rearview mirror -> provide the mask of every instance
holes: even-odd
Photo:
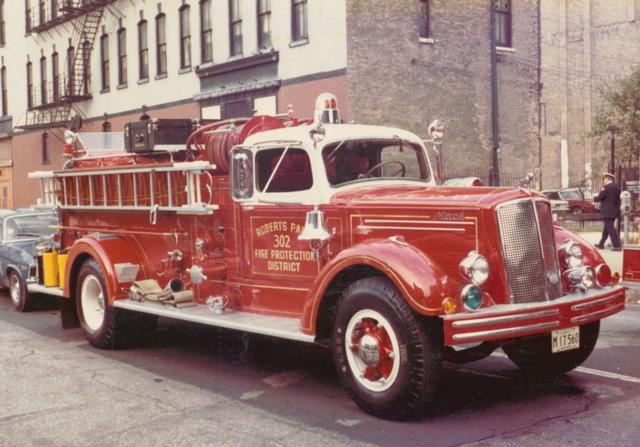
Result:
[[[253,172],[253,154],[251,150],[245,147],[236,147],[230,152],[231,184],[231,191],[233,199],[237,201],[245,201],[252,198],[254,193]]]

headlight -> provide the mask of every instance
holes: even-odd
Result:
[[[489,276],[489,264],[486,258],[475,251],[471,251],[459,264],[459,268],[462,275],[465,279],[470,281],[479,286],[485,283]]]
[[[589,289],[594,287],[596,279],[596,276],[594,271],[593,268],[589,267],[584,267],[582,270],[581,279],[581,283],[584,288]]]
[[[563,272],[563,276],[568,280],[572,287],[584,289],[584,290],[594,288],[596,281],[596,274],[593,268],[589,267],[579,267],[577,268],[569,269]]]
[[[579,267],[583,265],[583,254],[582,249],[580,245],[570,240],[569,240],[560,245],[560,251],[564,257],[565,262],[569,268],[574,268]]]

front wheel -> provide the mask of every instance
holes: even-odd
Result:
[[[552,354],[551,345],[551,334],[547,334],[534,338],[517,341],[513,344],[502,346],[505,352],[510,360],[522,369],[541,375],[556,376],[572,370],[579,366],[587,359],[594,349],[599,335],[600,320],[580,327],[580,346],[576,349]]]
[[[9,291],[14,309],[20,312],[25,312],[32,309],[33,305],[33,298],[28,292],[25,281],[17,271],[11,270],[9,274]]]
[[[436,334],[429,329],[427,324],[419,320],[392,283],[382,277],[370,277],[355,282],[345,290],[338,307],[333,333],[332,350],[338,374],[344,387],[359,407],[370,414],[391,419],[405,419],[419,415],[427,403],[435,397],[439,381],[441,368],[441,345]]]

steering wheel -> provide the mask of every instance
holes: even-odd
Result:
[[[367,171],[367,172],[363,175],[370,176],[373,171],[377,169],[387,165],[394,164],[400,165],[400,169],[391,175],[391,177],[395,177],[399,174],[401,174],[401,177],[404,177],[406,172],[406,167],[403,162],[395,160],[389,160],[391,161],[387,161],[381,162],[375,165]]]

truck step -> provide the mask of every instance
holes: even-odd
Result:
[[[36,283],[27,284],[27,289],[29,293],[36,293],[49,295],[63,297],[63,290],[58,287],[47,287],[43,285]]]
[[[176,308],[153,302],[141,302],[128,299],[114,301],[114,307],[181,320],[230,329],[271,336],[298,341],[311,343],[315,342],[315,336],[302,333],[299,327],[301,321],[296,318],[277,317],[239,311],[226,311],[221,314],[214,313],[207,305],[197,305],[192,307]]]

